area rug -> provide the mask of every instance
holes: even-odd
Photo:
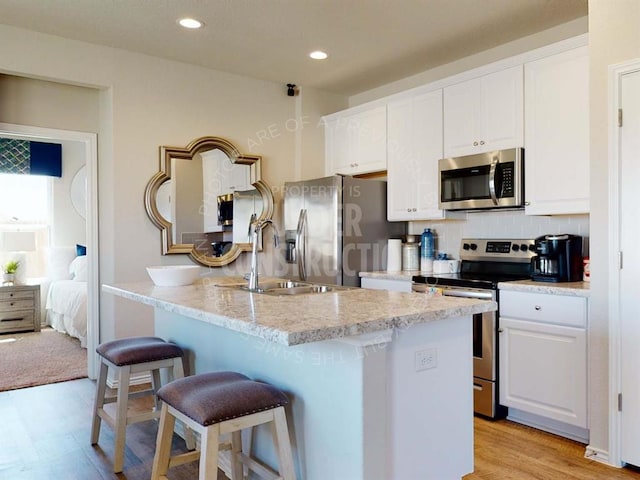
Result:
[[[0,335],[0,391],[12,390],[26,387],[59,382],[87,377],[87,350],[80,347],[79,340],[51,329],[44,329],[40,332]]]

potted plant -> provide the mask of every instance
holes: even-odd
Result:
[[[11,260],[4,265],[3,269],[4,275],[3,273],[3,278],[4,284],[8,284],[12,285],[14,282],[16,273],[21,263],[17,260]]]

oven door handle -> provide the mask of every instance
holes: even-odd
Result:
[[[473,291],[462,290],[454,289],[444,289],[442,293],[443,296],[447,296],[463,298],[469,298],[480,299],[493,300],[494,293],[490,290],[485,292]]]
[[[490,169],[489,180],[489,191],[491,199],[494,205],[498,205],[498,201],[496,193],[496,176],[497,166],[499,162],[499,158],[497,154],[492,157]]]

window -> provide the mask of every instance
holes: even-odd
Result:
[[[36,175],[4,174],[0,174],[0,224],[11,224],[48,225],[50,216],[51,177]]]

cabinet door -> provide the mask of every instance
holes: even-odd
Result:
[[[523,146],[523,79],[522,66],[517,66],[444,88],[444,157],[460,156],[496,150],[519,147]]]
[[[501,317],[499,345],[500,359],[500,404],[587,429],[587,380],[586,329],[553,325]]]
[[[326,174],[332,175],[337,173],[351,175],[385,170],[387,166],[386,155],[386,106],[382,106],[356,113],[344,113],[325,122]]]
[[[526,202],[525,213],[538,215],[589,213],[589,82],[588,47],[582,47],[525,64],[525,83],[526,87],[525,102],[525,188]]]
[[[479,129],[481,84],[480,79],[474,79],[444,88],[444,157],[451,157],[479,153],[478,136]]]
[[[438,219],[444,216],[443,211],[438,208],[438,161],[442,156],[442,91],[438,90],[416,97],[388,104],[387,135],[387,159],[388,204],[387,213],[389,221]]]
[[[523,147],[524,125],[524,93],[523,70],[521,65],[481,77],[481,100],[482,104],[479,110],[481,117],[479,124],[481,129],[479,143],[482,151],[491,151],[519,147]]]

